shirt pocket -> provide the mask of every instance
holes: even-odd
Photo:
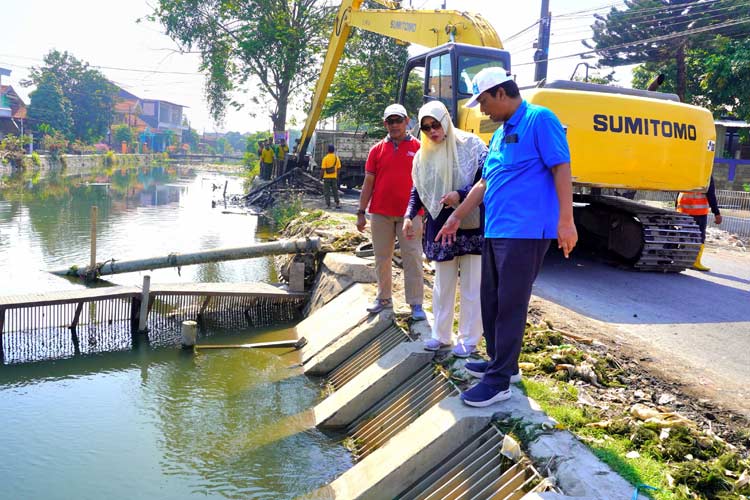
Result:
[[[513,143],[509,144],[506,143],[501,146],[501,163],[503,170],[512,170],[520,168],[520,157],[521,155],[517,144]]]

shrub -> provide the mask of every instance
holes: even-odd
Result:
[[[31,153],[31,159],[34,166],[39,167],[41,167],[41,159],[39,154],[35,151]]]
[[[25,168],[25,147],[29,142],[29,136],[24,136],[6,135],[0,142],[0,159],[4,163],[10,162],[14,167],[22,169]]]

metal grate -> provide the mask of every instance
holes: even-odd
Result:
[[[371,340],[328,374],[327,378],[327,382],[333,387],[334,391],[337,390],[355,377],[369,366],[398,345],[403,342],[412,340],[408,334],[396,325],[393,325]]]
[[[421,369],[406,382],[392,392],[381,401],[372,407],[350,425],[347,429],[350,447],[355,455],[359,459],[363,458],[381,446],[389,439],[413,422],[430,408],[446,397],[458,394],[458,390],[436,366],[429,364]]]
[[[64,358],[77,355],[125,350],[134,346],[141,292],[133,287],[112,287],[108,288],[77,290],[36,295],[0,297],[0,363],[17,363]],[[179,343],[181,321],[196,318],[209,328],[238,328],[261,327],[284,323],[297,319],[306,298],[304,294],[269,294],[261,289],[258,294],[249,289],[247,293],[232,291],[222,294],[221,289],[203,293],[200,288],[211,284],[185,284],[185,288],[194,287],[200,290],[189,292],[151,292],[148,320],[148,341],[154,346],[170,346]]]
[[[552,487],[542,477],[524,456],[517,463],[501,454],[504,436],[494,425],[490,425],[460,446],[441,463],[406,489],[396,498],[405,500],[444,499],[479,500],[492,499],[519,500],[529,492],[553,491]]]

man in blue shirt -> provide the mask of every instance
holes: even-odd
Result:
[[[481,304],[484,333],[490,361],[466,363],[466,371],[481,378],[480,382],[462,394],[461,398],[467,405],[481,407],[508,399],[511,395],[509,384],[521,380],[518,364],[532,287],[551,241],[555,237],[566,258],[577,243],[577,234],[573,219],[570,155],[564,129],[557,118],[550,110],[524,101],[515,82],[502,68],[486,68],[478,73],[473,80],[473,95],[465,107],[480,105],[480,110],[494,121],[504,123],[492,137],[480,181],[474,186],[464,201],[448,219],[435,239],[445,243],[453,241],[461,220],[484,200],[485,207],[485,242],[482,255]]]

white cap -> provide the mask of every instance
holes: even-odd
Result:
[[[404,117],[404,118],[408,117],[406,109],[400,104],[391,104],[385,108],[383,116],[384,120],[391,116],[395,115]]]
[[[472,90],[473,94],[469,101],[465,104],[465,107],[471,108],[476,106],[478,97],[487,90],[505,82],[513,80],[513,79],[504,68],[498,67],[492,67],[483,69],[476,74],[472,82],[473,89]]]

